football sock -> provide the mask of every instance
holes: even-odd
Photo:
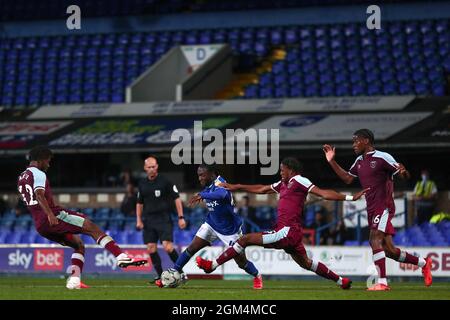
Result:
[[[340,277],[331,270],[326,267],[323,263],[319,262],[313,260],[311,266],[310,270],[314,272],[318,275],[325,278],[333,281],[336,282],[338,281]]]
[[[246,264],[242,269],[247,273],[255,277],[259,274],[259,272],[253,263],[249,261],[248,260]]]
[[[420,267],[424,267],[426,263],[425,259],[423,258],[417,257],[405,251],[403,251],[396,247],[399,257],[398,259],[395,259],[400,262],[403,262],[419,266]]]
[[[230,247],[226,250],[215,260],[214,259],[212,266],[214,270],[218,265],[221,265],[226,262],[238,255],[245,250],[244,249],[237,241],[233,246]]]
[[[176,261],[173,268],[180,272],[183,272],[182,269],[188,262],[190,260],[192,256],[188,250],[186,248],[180,255]]]
[[[110,252],[116,257],[120,255],[120,254],[124,252],[121,249],[111,237],[105,234],[97,239],[97,244],[98,244]]]
[[[161,259],[158,253],[159,252],[155,252],[150,254],[151,260],[156,272],[157,272],[158,278],[160,278],[162,273],[162,270]]]
[[[81,253],[77,252],[74,252],[71,257],[72,269],[72,274],[77,275],[75,276],[80,276],[82,272],[84,264],[84,257]]]
[[[169,253],[168,254],[169,256],[173,263],[174,261],[174,264],[177,260],[179,256],[176,250],[174,249]]]
[[[387,283],[388,282],[384,283],[386,280],[386,269],[385,262],[386,258],[385,257],[385,253],[383,249],[377,249],[373,250],[373,260],[375,265],[376,265],[379,277],[378,282],[379,283],[385,284],[387,285]]]

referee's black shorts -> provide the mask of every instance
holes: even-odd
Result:
[[[145,244],[150,243],[158,243],[158,240],[163,241],[168,241],[173,242],[173,227],[171,222],[157,222],[145,221],[144,223],[143,236],[143,240]]]

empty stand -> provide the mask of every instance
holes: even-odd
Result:
[[[401,22],[386,22],[382,30],[368,30],[365,26],[352,23],[336,25],[324,25],[196,30],[110,34],[77,35],[48,37],[0,38],[0,105],[21,107],[60,104],[106,102],[124,102],[126,87],[173,46],[179,44],[230,43],[236,58],[246,70],[246,76],[236,78],[229,91],[221,98],[265,98],[329,96],[418,95],[445,95],[445,75],[450,72],[450,32],[447,20],[424,20]]]

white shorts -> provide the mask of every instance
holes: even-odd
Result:
[[[211,243],[217,239],[220,239],[226,246],[230,246],[234,244],[234,242],[238,240],[243,234],[241,228],[238,229],[240,230],[236,233],[231,235],[224,235],[217,232],[207,223],[203,223],[200,227],[196,234],[196,236]]]

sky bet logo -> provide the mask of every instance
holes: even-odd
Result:
[[[95,255],[95,266],[98,267],[106,268],[110,270],[115,270],[119,269],[117,266],[117,261],[115,257],[110,253],[106,251],[101,252]],[[148,272],[152,270],[151,264],[147,253],[145,249],[136,249],[134,250],[127,250],[124,252],[136,258],[141,258],[149,260],[148,264],[144,266],[136,267],[130,266],[122,271],[132,271],[130,272],[137,271]]]
[[[110,253],[106,251],[102,251],[104,252],[95,255],[95,266],[98,267],[104,267],[109,268],[112,270],[116,270],[117,266],[116,262],[116,258]]]
[[[63,270],[64,262],[64,249],[38,249],[34,251],[34,270]]]
[[[62,270],[64,263],[64,253],[63,249],[38,249],[34,250],[34,254],[32,253],[25,253],[18,249],[8,255],[8,265],[15,267],[20,267],[26,270],[29,270],[31,266],[31,262],[33,261],[34,270]]]

